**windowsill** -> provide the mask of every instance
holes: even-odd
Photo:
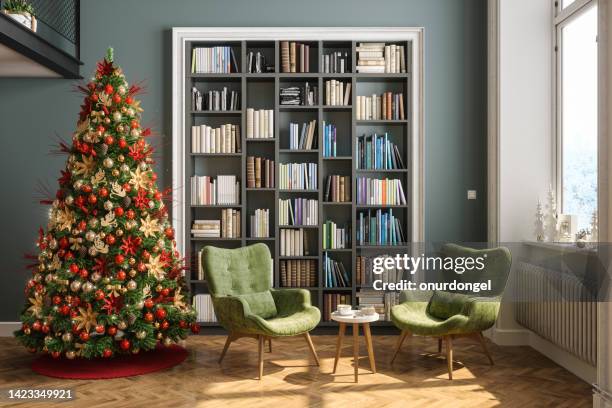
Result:
[[[544,242],[524,240],[523,244],[527,246],[555,251],[567,253],[573,253],[594,254],[597,252],[595,247],[589,246],[592,243],[587,243],[584,248],[580,248],[576,246],[575,242]]]

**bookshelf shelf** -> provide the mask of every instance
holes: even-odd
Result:
[[[223,35],[202,42],[188,36],[181,48],[183,66],[178,67],[180,94],[185,97],[177,100],[182,141],[181,168],[173,177],[186,177],[175,181],[175,186],[186,186],[182,200],[180,221],[184,255],[197,263],[198,254],[205,245],[233,248],[259,243],[267,244],[273,257],[273,281],[278,289],[281,283],[281,264],[316,265],[316,279],[304,282],[309,287],[289,286],[311,291],[313,303],[324,312],[336,293],[358,306],[358,291],[372,287],[357,285],[355,276],[357,257],[363,254],[379,254],[405,250],[411,243],[392,245],[356,245],[359,212],[391,209],[408,241],[414,236],[413,205],[417,198],[412,195],[413,146],[414,132],[412,126],[418,117],[413,114],[415,99],[410,96],[413,91],[415,54],[405,55],[406,73],[356,73],[359,40],[348,37],[344,39],[323,40],[313,39],[295,41],[309,46],[309,72],[282,73],[281,38],[272,37],[223,41]],[[235,175],[239,183],[239,204],[219,205],[190,205],[190,179],[193,175],[206,176]],[[390,133],[389,139],[397,147],[407,169],[356,169],[358,137]],[[361,205],[356,202],[356,176],[367,176],[373,178],[399,178],[410,201],[407,205]],[[240,136],[234,150],[241,153],[191,153],[191,127],[205,125],[215,128],[228,124],[240,126]],[[357,96],[378,94],[401,91],[405,97],[405,120],[357,120]],[[194,47],[231,46],[239,72],[223,73],[191,73],[191,55]],[[220,220],[224,209],[240,210],[240,238],[196,237],[191,236],[191,225],[194,219]],[[280,189],[279,163],[317,163],[317,189]],[[316,209],[319,221],[317,225],[279,225],[280,206],[287,203],[281,200],[317,200]],[[238,104],[212,105],[242,108],[223,111],[193,110],[190,99],[193,86],[203,93],[227,88],[232,98],[238,93]],[[272,138],[246,138],[247,108],[273,110]],[[274,161],[274,187],[248,187],[247,156]],[[328,220],[350,231],[350,248],[323,249],[323,226]],[[324,202],[327,178],[332,175],[350,177],[350,202]],[[298,124],[299,128],[316,120],[313,144],[299,144],[318,148],[304,150],[287,149],[298,144],[290,143],[290,124]],[[304,240],[308,255],[298,256],[281,256],[281,230],[289,230],[285,236],[300,235],[299,229],[304,229]],[[351,87],[347,105],[326,105],[326,81],[335,79]],[[280,90],[291,87],[313,91],[314,100],[308,99],[314,105],[281,105]],[[251,218],[257,209],[269,209],[269,237],[251,237]],[[193,294],[208,293],[208,286],[199,266],[186,273],[187,282]],[[322,73],[328,57],[338,51],[344,56],[344,73]],[[334,284],[345,283],[347,278],[326,281],[326,273],[340,266],[347,272],[350,286],[325,287],[324,283]],[[258,60],[254,65],[265,69],[273,66],[274,72],[249,73],[250,55],[260,52],[266,61]],[[388,43],[405,45],[406,50],[412,50],[415,44],[405,36],[398,39],[389,34]],[[218,322],[197,322],[202,327],[220,327]],[[336,322],[322,321],[319,326],[336,327]],[[282,101],[291,100],[292,92],[284,91]],[[323,157],[330,151],[337,152],[337,157]],[[379,322],[384,326],[390,322]]]

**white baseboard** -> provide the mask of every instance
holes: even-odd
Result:
[[[513,346],[530,345],[530,332],[525,329],[505,329],[494,327],[486,332],[485,335],[492,340],[492,342],[498,345],[505,346]]]
[[[0,337],[11,337],[13,336],[13,332],[21,327],[21,323],[19,322],[0,322]]]

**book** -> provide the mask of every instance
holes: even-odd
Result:
[[[364,205],[380,205],[384,206],[391,205],[406,205],[406,198],[404,194],[404,190],[400,179],[387,179],[389,178],[378,179],[366,177],[357,177],[356,184],[357,203]]]
[[[324,195],[324,201],[329,202],[350,202],[350,190],[351,192],[350,184],[351,176],[332,175],[328,175],[326,179],[326,183]]]
[[[361,95],[357,96],[356,120],[403,120],[405,117],[405,112],[403,98],[403,93],[398,93],[386,92],[380,95],[363,96]]]
[[[397,145],[391,141],[392,134],[387,133],[381,135],[376,134],[357,136],[355,164],[357,169],[381,169],[385,170],[392,169],[403,169],[404,167],[402,156]]]
[[[280,286],[285,287],[313,287],[317,286],[316,275],[314,272],[317,268],[317,260],[301,260],[297,259],[295,260],[280,260],[279,264],[280,272]]]
[[[247,129],[246,138],[249,139],[274,138],[274,111],[271,109],[256,110],[252,108],[247,108]]]
[[[240,182],[237,180],[235,175],[220,175],[215,178],[210,176],[191,176],[191,205],[227,205],[238,204],[239,200]]]
[[[318,188],[317,163],[279,163],[279,167],[278,171],[279,175],[279,188],[287,190],[315,190]]]
[[[194,47],[192,50],[192,58],[191,73],[195,74],[206,73],[239,73],[238,65],[233,48],[229,46],[216,46],[214,47]]]
[[[322,55],[321,68],[321,72],[326,73],[345,73],[350,71],[349,66],[350,68],[349,56],[348,58],[349,53],[345,51],[336,51],[329,53]]]
[[[286,73],[306,73],[310,72],[310,45],[308,44],[291,41],[281,41],[281,72]]]
[[[269,225],[270,227],[269,221],[270,209],[256,209],[250,217],[250,236],[253,238],[266,238],[270,236]]]
[[[396,245],[400,245],[406,242],[402,224],[398,218],[393,215],[392,209],[385,210],[379,209],[374,210],[359,211],[357,215],[356,232],[356,240],[358,245],[387,245],[391,246]]]
[[[323,157],[337,157],[337,130],[336,126],[332,124],[327,124],[324,120],[322,124],[323,132],[322,142],[323,144]]]
[[[325,81],[325,106],[350,106],[350,96],[351,84],[349,83],[333,79],[331,80]]]
[[[279,209],[278,222],[280,226],[294,226],[307,225],[314,226],[318,225],[318,200],[314,199],[298,198],[292,199],[279,199]]]
[[[248,156],[246,161],[247,169],[247,188],[274,188],[274,161],[269,159],[258,157]]]
[[[309,256],[309,240],[307,231],[302,228],[295,229],[280,228],[280,256]]]
[[[322,245],[323,249],[346,249],[350,248],[351,244],[351,230],[350,225],[342,228],[338,227],[336,223],[332,221],[328,220],[323,224],[322,229]]]
[[[357,61],[356,70],[360,73],[406,73],[405,49],[404,45],[388,43],[359,43],[356,48],[357,56]]]

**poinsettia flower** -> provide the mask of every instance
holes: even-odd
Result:
[[[135,255],[138,245],[131,235],[126,238],[121,239],[123,243],[120,247],[123,252],[127,255]]]

